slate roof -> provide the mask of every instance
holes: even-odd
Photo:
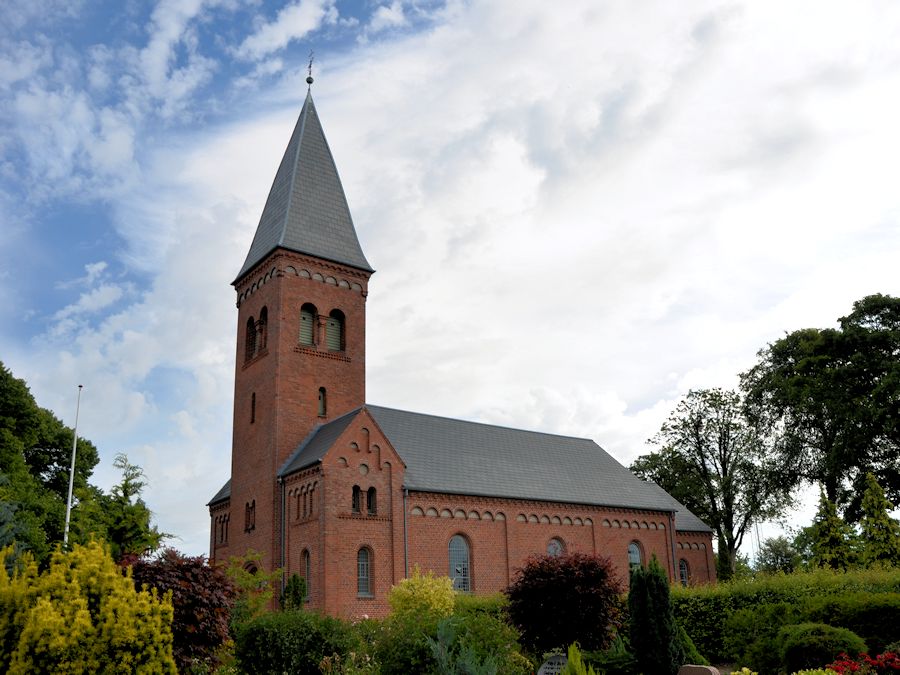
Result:
[[[209,506],[226,500],[230,498],[231,490],[231,481],[230,478],[206,505]]]
[[[677,530],[710,532],[709,528],[655,483],[641,481],[591,440],[534,432],[367,405],[367,409],[406,464],[405,488],[416,491],[548,501],[675,512]],[[284,476],[321,461],[327,451],[358,413],[358,408],[312,431],[282,467],[278,475]]]
[[[352,220],[342,185],[310,93],[308,93],[272,185],[247,257],[234,283],[236,283],[275,248],[279,247],[344,264],[367,271],[373,271],[362,252]]]

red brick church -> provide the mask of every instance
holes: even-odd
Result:
[[[310,606],[346,617],[386,615],[388,590],[415,567],[452,577],[457,589],[481,594],[503,590],[529,555],[579,551],[610,556],[624,578],[630,565],[645,563],[654,553],[674,579],[693,584],[715,580],[710,529],[657,485],[639,480],[592,441],[398,410],[369,404],[365,395],[365,306],[372,269],[361,249],[338,174],[312,98],[308,93],[272,186],[248,255],[233,284],[237,295],[238,319],[231,478],[209,503],[211,522],[210,559],[216,561],[253,550],[260,553],[259,566],[301,574],[307,581]]]

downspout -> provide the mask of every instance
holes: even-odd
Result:
[[[404,577],[408,578],[409,574],[408,557],[408,537],[407,514],[408,489],[404,487],[403,490],[403,534],[404,556]]]
[[[676,566],[675,551],[676,541],[675,543],[676,534],[674,520],[674,512],[669,512],[669,518],[671,537],[671,558],[672,580],[676,581]]]
[[[281,593],[280,597],[283,597],[286,583],[285,580],[285,498],[285,487],[283,478],[279,476],[277,480],[280,487],[281,495],[280,537],[280,556],[281,578]]]

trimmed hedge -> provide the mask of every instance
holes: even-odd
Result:
[[[856,592],[834,597],[817,598],[809,601],[809,606],[805,613],[809,620],[849,629],[863,638],[873,654],[879,654],[885,651],[888,644],[900,639],[900,593],[889,593],[877,594]]]
[[[689,587],[672,587],[672,597],[676,618],[685,628],[700,652],[713,661],[728,661],[728,651],[725,646],[724,620],[740,610],[770,604],[784,603],[805,606],[814,598],[834,597],[849,593],[861,593],[873,595],[889,593],[900,593],[900,568],[837,572],[822,569],[789,575],[779,574],[748,580],[740,580],[711,586]]]

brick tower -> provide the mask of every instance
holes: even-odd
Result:
[[[365,304],[368,280],[373,271],[362,252],[339,177],[310,93],[308,93],[274,180],[246,260],[233,283],[237,294],[238,315],[231,480],[211,502],[213,556],[240,555],[251,549],[261,553],[259,563],[267,569],[281,565],[280,533],[283,504],[277,476],[281,466],[314,427],[365,404]]]

